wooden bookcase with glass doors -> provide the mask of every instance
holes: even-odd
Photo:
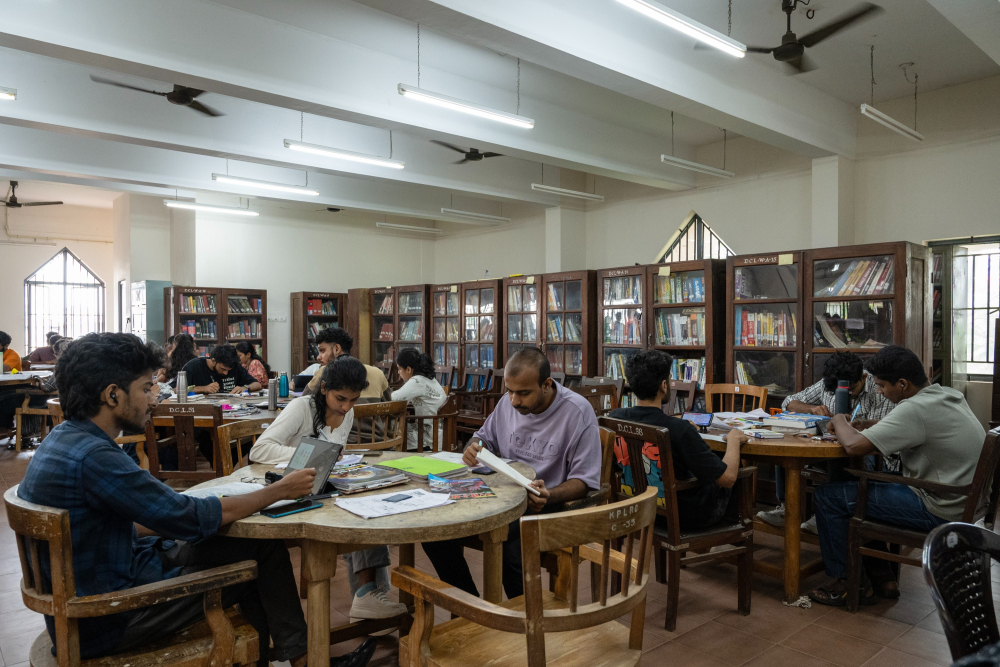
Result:
[[[429,303],[429,285],[411,285],[399,287],[374,288],[370,290],[371,304],[370,316],[371,320],[371,363],[375,365],[393,361],[396,354],[403,349],[411,348],[425,354],[430,351],[428,337],[430,316]]]
[[[432,304],[431,327],[432,334],[431,355],[436,365],[455,366],[452,386],[461,386],[466,371],[472,369],[502,369],[504,360],[502,307],[500,299],[502,280],[486,279],[481,280],[432,285],[430,291]],[[458,340],[454,340],[457,326]]]
[[[217,345],[230,344],[246,341],[254,345],[260,355],[267,359],[267,290],[177,286],[164,287],[164,313],[165,337],[185,332],[193,336],[199,356],[208,356]]]
[[[315,338],[319,331],[331,327],[345,327],[347,304],[347,294],[323,292],[295,292],[290,295],[291,309],[291,372],[296,374],[312,364],[318,362],[318,349],[315,342]]]

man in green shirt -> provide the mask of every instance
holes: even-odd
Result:
[[[985,431],[959,391],[938,385],[930,385],[920,359],[910,350],[897,346],[888,346],[879,351],[869,362],[867,370],[875,379],[879,392],[897,406],[877,423],[862,432],[854,429],[844,414],[833,417],[829,429],[851,457],[858,457],[877,452],[885,456],[899,454],[902,476],[953,485],[966,485],[972,481],[985,438]],[[830,585],[815,590],[809,595],[815,602],[838,606],[846,605],[847,547],[849,522],[855,511],[858,481],[818,485],[814,497],[821,550],[827,574],[837,580]],[[905,528],[928,530],[946,522],[960,520],[967,496],[935,493],[899,484],[869,482],[866,517]],[[862,590],[862,602],[871,603],[873,594]]]

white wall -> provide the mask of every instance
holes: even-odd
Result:
[[[456,282],[484,278],[488,269],[490,278],[502,278],[512,274],[544,272],[546,263],[546,235],[544,209],[510,211],[512,222],[498,227],[471,227],[451,226],[460,230],[435,240],[435,270],[432,283]]]

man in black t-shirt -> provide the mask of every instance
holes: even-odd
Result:
[[[636,407],[614,409],[609,417],[639,422],[668,429],[676,480],[696,478],[701,484],[695,488],[679,491],[677,495],[679,519],[683,530],[693,530],[708,527],[720,521],[727,512],[739,467],[740,445],[748,440],[747,436],[737,429],[731,430],[727,437],[726,453],[721,459],[709,448],[692,424],[684,420],[668,416],[662,410],[662,404],[670,392],[669,378],[673,358],[660,350],[638,353],[626,364],[626,376],[629,386],[638,401]]]
[[[240,363],[235,347],[231,345],[222,345],[215,348],[209,357],[193,359],[181,369],[186,372],[189,391],[201,394],[224,393],[238,394],[244,391],[260,391],[261,385],[246,370]]]

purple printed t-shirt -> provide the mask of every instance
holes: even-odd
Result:
[[[586,399],[554,382],[556,397],[547,410],[541,414],[522,415],[514,409],[509,399],[499,401],[495,409],[475,435],[496,455],[526,464],[535,470],[537,478],[544,480],[547,488],[553,488],[572,478],[582,480],[589,489],[600,489],[601,448],[597,420],[593,409]]]

